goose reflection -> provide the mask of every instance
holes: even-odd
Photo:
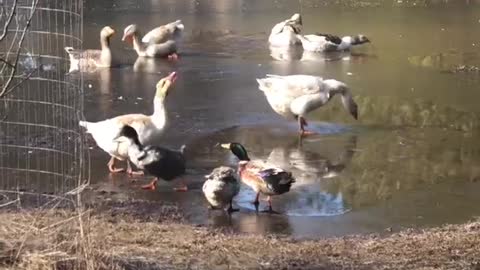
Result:
[[[280,61],[293,61],[300,60],[302,57],[303,50],[301,46],[287,47],[279,47],[271,46],[269,47],[270,51],[270,54],[273,59]]]
[[[322,62],[320,63],[339,61],[348,61],[359,62],[365,61],[366,58],[371,57],[375,57],[375,55],[371,55],[364,53],[358,53],[347,51],[323,52],[317,52],[305,51],[301,46],[289,47],[280,47],[270,46],[269,48],[271,57],[278,61],[284,61],[288,62],[292,61],[313,62]]]
[[[353,158],[357,140],[357,136],[351,136],[344,140],[337,140],[320,145],[316,141],[315,145],[302,145],[301,141],[298,137],[290,143],[274,147],[266,157],[266,161],[290,171],[294,174],[296,181],[290,192],[278,198],[278,208],[287,215],[292,216],[325,216],[340,215],[349,211],[349,206],[345,201],[342,192],[333,185],[326,184],[325,181],[334,181],[339,180],[334,178],[341,178],[342,173]],[[254,195],[254,192],[243,186],[237,198],[237,203],[241,206],[247,208],[251,207],[249,203]],[[325,180],[328,178],[333,178],[332,180]]]
[[[172,64],[174,63],[167,61],[163,59],[153,58],[142,57],[138,57],[133,66],[133,68],[134,72],[149,73],[155,73],[159,74],[163,71],[171,69]]]
[[[323,62],[329,62],[334,61],[349,60],[350,56],[350,52],[343,52],[345,51],[338,52],[334,52],[322,53],[307,51],[303,51],[301,56],[300,61],[304,61]]]
[[[355,149],[357,142],[357,137],[353,134],[339,149],[335,146],[332,150],[332,145],[321,146],[321,152],[317,152],[308,146],[303,146],[304,142],[300,139],[286,146],[275,147],[270,153],[267,159],[268,162],[285,167],[297,174],[297,181],[296,186],[306,181],[308,182],[315,181],[327,178],[332,178],[337,176],[346,168],[346,164],[350,162],[354,154],[353,148]],[[332,152],[333,152],[334,157],[332,157]],[[304,179],[298,179],[299,177]]]

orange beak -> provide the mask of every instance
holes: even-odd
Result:
[[[172,83],[176,81],[177,77],[177,73],[175,72],[171,72],[166,78],[166,79],[171,81]]]
[[[124,34],[122,38],[122,41],[132,44],[133,44],[133,39],[132,35],[128,34]]]

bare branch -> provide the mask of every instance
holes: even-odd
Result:
[[[27,33],[36,10],[37,5],[39,0],[34,0],[32,3],[31,11],[30,15],[22,32],[22,34],[19,41],[17,45],[17,50],[15,54],[15,59],[9,75],[7,81],[4,85],[0,91],[0,98],[1,98],[5,96],[7,92],[11,92],[11,90],[15,88],[13,88],[9,90],[10,85],[15,77],[15,74],[17,70],[18,61],[20,56],[20,51],[21,51],[24,40]],[[16,84],[15,87],[19,87],[19,84]],[[21,83],[22,83],[26,80],[22,80]],[[16,2],[15,0],[15,4],[16,6]]]
[[[0,62],[2,62],[8,66],[12,68],[14,68],[14,67],[11,63],[6,60],[2,58],[0,58]]]
[[[4,93],[0,94],[0,98],[7,95],[14,90],[20,85],[31,77],[36,70],[32,70],[31,72],[24,77],[23,76],[22,80],[11,87],[10,88],[10,89],[5,91]]]
[[[8,31],[8,27],[10,26],[12,20],[16,13],[17,0],[14,0],[11,10],[10,14],[4,26],[2,35],[0,37],[0,41],[1,41],[5,38]]]

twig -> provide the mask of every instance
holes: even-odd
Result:
[[[18,198],[14,200],[0,205],[0,208],[13,204],[20,201]]]
[[[0,41],[1,41],[5,38],[8,31],[8,27],[9,27],[13,18],[16,13],[17,0],[14,0],[11,10],[11,12],[4,26],[2,35],[0,37]]]
[[[11,93],[11,89],[9,90],[10,85],[12,82],[16,72],[19,58],[20,56],[20,51],[22,47],[27,31],[30,26],[32,20],[36,10],[37,5],[39,0],[34,0],[32,4],[31,11],[30,15],[23,30],[22,34],[18,43],[18,48],[16,52],[14,63],[12,69],[11,67],[12,70],[9,75],[9,77],[7,81],[0,92],[0,98],[1,98],[6,94],[7,90]],[[20,84],[16,84],[15,87],[16,87]],[[15,7],[16,5],[16,0],[15,2]]]
[[[73,219],[80,218],[76,215],[74,216],[69,218],[55,223],[48,226],[44,227],[38,230],[40,231],[44,231],[52,228],[69,222],[70,221],[75,220]],[[92,211],[90,210],[86,210],[88,211],[81,212],[80,211],[79,216],[81,216],[87,213],[89,213]]]
[[[27,76],[23,77],[22,80],[11,87],[10,88],[7,92],[6,90],[3,94],[0,94],[0,98],[7,95],[14,90],[20,85],[31,77],[36,70],[32,70]]]
[[[9,62],[2,58],[0,58],[0,62],[2,62],[6,64],[8,66],[12,68],[14,68],[14,66]]]

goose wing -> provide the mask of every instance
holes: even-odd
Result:
[[[320,85],[323,80],[321,77],[306,75],[290,75],[286,76],[267,74],[265,78],[261,79],[257,79],[258,85],[260,90],[270,92],[274,92],[280,95],[286,95],[295,98],[304,95],[317,93],[321,91]]]
[[[101,58],[101,50],[96,50],[92,49],[84,50],[75,49],[71,47],[66,47],[65,49],[68,54],[74,59],[81,60],[97,60]]]
[[[314,35],[324,37],[326,41],[333,43],[337,45],[341,44],[342,40],[339,36],[333,35],[331,34],[317,33]]]
[[[157,44],[165,42],[168,40],[178,37],[183,30],[184,26],[180,19],[176,21],[172,22],[158,27],[153,29],[149,32],[147,34],[146,33],[142,39],[143,44],[144,43],[151,44]]]

